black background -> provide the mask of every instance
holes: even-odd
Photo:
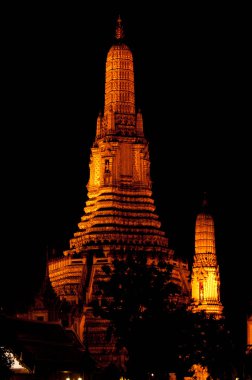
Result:
[[[192,265],[195,219],[200,207],[203,191],[207,191],[210,209],[215,221],[217,258],[220,266],[222,301],[227,313],[233,316],[237,327],[244,326],[246,309],[252,290],[250,255],[251,251],[251,137],[251,69],[248,9],[236,6],[168,4],[164,8],[159,4],[137,8],[133,5],[115,6],[108,4],[87,7],[70,3],[43,5],[35,3],[29,5],[20,4],[3,9],[2,62],[2,203],[1,306],[14,309],[28,304],[38,289],[45,271],[46,250],[55,248],[60,255],[63,249],[69,249],[68,242],[77,228],[86,200],[86,186],[89,175],[89,158],[91,145],[94,140],[98,113],[103,110],[105,69],[106,55],[114,40],[115,26],[118,15],[122,18],[127,43],[134,55],[136,91],[136,107],[142,109],[145,135],[149,142],[153,194],[162,225],[176,254],[185,258]]]

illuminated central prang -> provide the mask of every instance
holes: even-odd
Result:
[[[133,56],[131,51],[124,41],[124,33],[120,17],[118,18],[114,43],[108,52],[106,62],[104,112],[99,114],[97,120],[95,137],[91,150],[89,166],[90,173],[87,188],[87,200],[84,208],[84,212],[78,225],[78,229],[70,240],[70,246],[62,258],[52,259],[49,263],[49,274],[51,283],[58,297],[79,306],[73,310],[83,310],[83,314],[70,318],[81,340],[85,336],[91,354],[103,361],[108,361],[115,356],[112,347],[106,347],[106,321],[96,318],[92,312],[92,305],[97,299],[98,282],[104,279],[103,265],[112,265],[114,257],[124,258],[128,255],[144,252],[147,258],[147,263],[153,263],[158,257],[171,264],[173,268],[172,279],[182,287],[181,303],[189,302],[190,291],[188,263],[175,259],[173,250],[168,247],[168,239],[161,226],[152,194],[152,183],[150,173],[150,163],[149,146],[144,134],[142,112],[135,110],[135,90]]]

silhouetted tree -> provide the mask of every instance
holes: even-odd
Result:
[[[118,349],[126,346],[128,353],[127,372],[136,378],[148,373],[166,371],[169,363],[173,363],[174,352],[172,338],[173,326],[169,325],[168,319],[170,312],[176,310],[177,300],[181,292],[180,287],[171,281],[172,266],[161,259],[147,261],[147,255],[139,253],[135,254],[131,253],[125,258],[118,258],[114,260],[112,268],[108,266],[103,268],[110,280],[99,283],[99,287],[101,295],[101,302],[97,301],[94,307],[95,312],[110,320],[111,324],[108,333],[110,336],[115,335],[118,339]],[[168,329],[167,324],[170,326],[169,333],[164,334]],[[167,353],[171,356],[167,363]],[[169,339],[167,342],[164,337],[169,335]],[[162,348],[165,344],[165,350]]]
[[[220,378],[223,379],[228,379],[233,378],[238,364],[236,347],[233,343],[232,335],[228,326],[228,322],[223,318],[221,319],[217,319],[213,316],[206,315],[204,312],[200,313],[192,313],[187,311],[184,315],[180,312],[177,320],[182,324],[179,328],[180,334],[178,342],[178,354],[180,363],[179,368],[183,368],[184,372],[187,368],[191,368],[193,364],[199,364],[203,367],[207,367],[208,371],[214,379]]]
[[[0,315],[0,379],[2,380],[6,380],[10,378],[11,374],[11,366],[13,363],[13,358],[11,354],[10,348],[11,344],[13,341],[12,330],[8,328],[8,323],[4,315]]]
[[[248,380],[252,380],[252,350],[248,351],[250,352],[247,352],[245,357],[244,364],[244,371],[246,375],[246,379]]]
[[[127,375],[137,380],[150,378],[151,373],[155,373],[155,379],[168,379],[168,372],[176,372],[179,379],[184,377],[193,364],[200,364],[207,367],[213,376],[229,376],[233,369],[234,351],[230,334],[223,320],[206,317],[205,313],[193,313],[187,310],[187,306],[178,302],[182,289],[171,281],[171,266],[162,260],[149,262],[144,254],[137,253],[135,254],[128,254],[126,258],[116,258],[113,263],[113,267],[106,266],[102,269],[108,276],[106,281],[100,282],[99,287],[100,301],[94,304],[94,311],[111,322],[108,333],[109,337],[113,335],[117,337],[118,347],[125,347],[128,353],[127,370]]]
[[[11,370],[10,370],[13,360],[11,356],[10,357],[10,352],[4,347],[0,347],[0,378],[4,380],[6,380],[10,378],[11,374]]]

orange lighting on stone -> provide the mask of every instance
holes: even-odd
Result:
[[[202,206],[202,211],[197,215],[195,227],[195,252],[192,271],[191,289],[192,293],[192,311],[197,312],[204,311],[208,314],[213,314],[219,317],[222,315],[223,307],[220,300],[220,280],[219,267],[217,261],[215,242],[215,231],[213,218],[208,211],[208,206],[206,198],[204,198]]]

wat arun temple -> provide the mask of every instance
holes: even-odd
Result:
[[[92,304],[98,298],[98,281],[105,280],[104,265],[112,266],[115,258],[123,259],[132,254],[146,254],[147,265],[157,262],[160,258],[172,266],[171,280],[180,286],[179,304],[186,305],[194,312],[202,311],[222,317],[223,307],[220,300],[220,274],[216,255],[214,221],[208,210],[206,194],[203,198],[202,208],[196,219],[195,228],[195,252],[191,271],[188,267],[188,263],[176,256],[174,250],[169,247],[168,239],[157,214],[152,192],[152,182],[150,174],[151,160],[148,143],[144,133],[143,113],[135,108],[135,89],[134,64],[132,52],[125,42],[122,22],[119,16],[115,29],[115,39],[106,56],[104,111],[97,116],[95,139],[91,147],[89,165],[89,179],[87,185],[87,197],[84,209],[76,230],[69,242],[69,248],[61,253],[58,257],[48,258],[46,277],[58,301],[68,304],[68,311],[64,317],[64,325],[73,329],[81,341],[85,341],[89,351],[99,366],[106,365],[115,359],[115,344],[106,342],[105,336],[109,322],[94,314]],[[45,286],[44,284],[27,315],[29,319],[48,322],[57,320],[60,316],[50,310],[44,296]]]

